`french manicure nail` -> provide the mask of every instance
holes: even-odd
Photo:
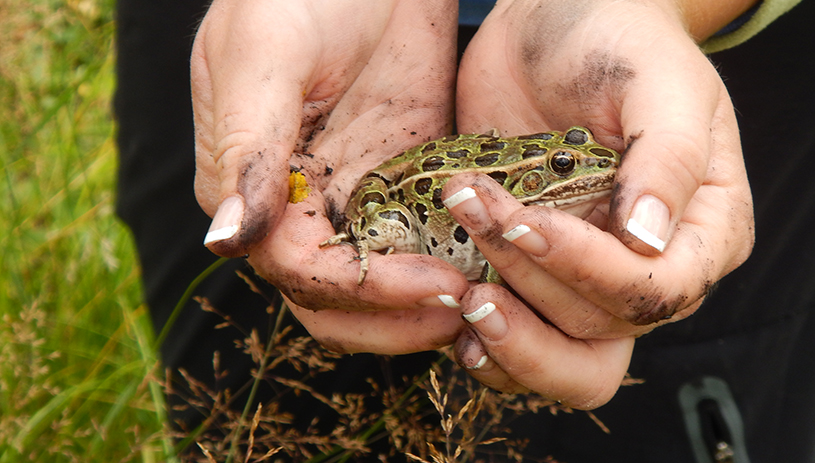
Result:
[[[548,243],[537,231],[533,230],[527,225],[521,224],[502,235],[506,240],[517,246],[522,250],[537,256],[544,256],[548,251]]]
[[[466,313],[461,316],[469,323],[481,334],[493,340],[498,340],[504,337],[507,332],[508,328],[507,320],[501,311],[491,302],[487,302],[471,313]]]
[[[474,311],[468,314],[462,314],[465,320],[472,324],[482,320],[492,313],[496,308],[495,304],[488,302],[483,305]]]
[[[465,201],[473,198],[478,197],[473,189],[469,187],[466,187],[461,190],[455,193],[446,199],[442,201],[445,206],[449,209],[453,208]]]
[[[483,367],[489,359],[487,352],[477,335],[471,330],[465,330],[459,339],[456,344],[456,355],[460,365],[469,370],[477,370]]]
[[[231,196],[224,200],[220,205],[214,217],[204,241],[205,246],[213,242],[225,240],[231,238],[238,232],[243,217],[244,207],[243,202],[238,196]]]
[[[670,213],[667,206],[657,198],[651,195],[644,195],[637,200],[634,206],[630,217],[627,223],[626,228],[630,233],[646,244],[652,247],[660,252],[664,251],[666,245],[665,241],[670,221]]]
[[[442,295],[426,297],[421,299],[416,302],[423,306],[438,307],[459,308],[460,305],[453,296],[449,295],[442,294]]]
[[[452,195],[445,200],[443,200],[443,204],[449,209],[457,208],[455,212],[459,222],[468,227],[474,231],[480,230],[484,225],[489,223],[489,214],[484,204],[478,197],[475,191],[471,187],[466,187]]]
[[[487,355],[482,355],[479,359],[475,364],[471,366],[465,362],[465,368],[469,369],[470,370],[478,370],[484,366],[487,362],[489,358],[488,357]]]

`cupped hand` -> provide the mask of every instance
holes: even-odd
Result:
[[[469,185],[477,196],[451,209],[488,259],[526,303],[566,334],[579,339],[629,340],[662,324],[687,317],[695,311],[712,285],[743,262],[753,247],[752,201],[741,154],[737,124],[727,92],[718,74],[690,37],[674,2],[586,2],[520,0],[499,2],[467,49],[458,75],[457,118],[460,132],[477,132],[495,126],[505,135],[565,129],[575,124],[589,127],[599,141],[624,153],[608,210],[598,210],[587,222],[555,210],[522,206],[487,178],[458,176],[446,185],[445,198]],[[523,352],[508,352],[480,335],[481,345],[504,373],[503,381],[517,381],[517,371],[531,368]],[[506,337],[526,336],[527,325],[515,324]],[[465,315],[481,306],[462,305]],[[493,288],[484,300],[501,296]]]
[[[467,282],[459,272],[443,262],[424,256],[370,256],[370,272],[363,287],[356,284],[360,269],[353,248],[341,245],[319,250],[318,244],[335,233],[330,220],[341,214],[350,193],[362,174],[406,148],[450,132],[455,71],[456,1],[446,0],[361,2],[357,1],[315,2],[215,0],[196,35],[192,59],[192,76],[197,158],[196,193],[200,205],[214,220],[204,242],[214,253],[231,257],[247,255],[257,272],[282,290],[295,314],[317,340],[338,351],[396,353],[430,349],[452,342],[462,325],[457,309],[448,307],[467,291]],[[312,191],[302,203],[288,204],[290,171],[303,173]]]

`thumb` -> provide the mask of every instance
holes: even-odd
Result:
[[[304,74],[313,68],[308,40],[304,38],[298,46],[279,46],[281,37],[269,36],[268,24],[275,23],[282,18],[265,18],[264,11],[248,11],[255,3],[249,2],[237,7],[211,8],[196,37],[191,58],[192,90],[196,140],[196,195],[201,206],[213,219],[203,243],[216,254],[228,257],[243,256],[266,236],[284,210],[288,196],[289,161],[299,135],[303,111]],[[300,57],[292,60],[291,53]]]
[[[617,174],[615,188],[612,195],[609,226],[611,231],[630,248],[644,255],[659,255],[669,242],[688,205],[700,187],[705,183],[714,147],[713,138],[738,140],[732,106],[721,79],[707,59],[694,47],[683,54],[672,54],[674,65],[664,65],[658,73],[641,67],[640,80],[625,97],[621,112],[621,122],[627,147]]]

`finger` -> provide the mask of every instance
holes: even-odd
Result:
[[[542,268],[528,252],[511,244],[503,235],[505,227],[502,222],[514,212],[525,210],[524,206],[491,179],[469,174],[462,174],[449,181],[442,195],[451,213],[464,227],[469,236],[491,264],[516,292],[553,323],[566,333],[579,338],[612,337],[650,331],[651,327],[645,328],[633,327],[604,308],[585,298],[569,285],[570,280],[562,281]],[[455,206],[451,206],[447,198],[465,188],[473,188],[473,197]],[[577,260],[565,262],[571,268],[577,265]]]
[[[487,351],[481,343],[476,333],[471,329],[465,329],[458,338],[454,347],[454,351],[457,363],[482,384],[490,388],[504,393],[515,394],[534,392],[514,380],[493,360],[489,356]]]
[[[480,250],[520,296],[529,302],[549,320],[570,335],[581,338],[614,337],[644,333],[673,317],[673,321],[683,318],[693,312],[716,277],[717,266],[711,261],[700,261],[707,256],[698,252],[698,239],[705,231],[701,229],[681,233],[676,245],[660,257],[648,257],[632,251],[617,240],[614,236],[570,215],[545,207],[524,207],[488,177],[460,175],[448,182],[443,198],[462,185],[468,185],[475,190],[476,196],[450,209],[451,213],[461,222]],[[508,232],[519,229],[522,224],[528,229],[521,236]],[[514,239],[511,245],[504,236]]]
[[[227,6],[217,1],[201,26],[194,45],[191,66],[196,134],[197,175],[196,188],[201,205],[214,219],[204,243],[215,253],[231,257],[243,255],[264,236],[285,206],[286,189],[282,188],[288,174],[288,158],[293,150],[301,119],[303,83],[296,85],[297,78],[309,68],[308,58],[314,55],[313,45],[306,37],[294,51],[302,53],[301,66],[277,64],[277,68],[268,69],[270,56],[280,56],[282,48],[271,42],[255,47],[253,37],[268,37],[269,33],[259,30],[260,21],[246,21],[243,28],[232,28],[232,19],[244,15],[266,17],[262,8],[247,14],[247,9],[258,6],[255,2]]]
[[[628,147],[616,178],[617,185],[612,196],[609,229],[632,249],[647,255],[655,255],[664,251],[692,198],[707,180],[712,155],[733,156],[740,152],[735,116],[724,86],[710,63],[692,43],[676,43],[669,54],[670,60],[651,64],[659,67],[658,71],[650,66],[638,65],[638,75],[630,85],[621,108],[621,122]],[[717,138],[718,153],[714,152],[713,138]]]
[[[616,392],[626,373],[634,344],[634,337],[606,340],[580,340],[568,336],[561,331],[538,318],[531,310],[500,286],[485,284],[474,287],[462,302],[462,313],[493,361],[517,383],[548,398],[577,409],[593,409],[605,404]],[[500,381],[501,375],[493,369],[482,373],[480,368],[469,372],[475,377],[487,381]]]
[[[358,312],[360,311],[334,310],[313,311],[298,306],[287,299],[287,303],[295,316],[315,340],[328,350],[341,353],[374,353],[386,355],[397,355],[432,350],[451,344],[463,327],[459,309],[430,307],[404,310]]]
[[[296,204],[289,204],[278,225],[261,244],[252,250],[248,260],[259,274],[277,287],[296,304],[315,311],[330,310],[404,310],[428,307],[446,308],[455,307],[469,288],[469,284],[463,274],[447,263],[427,255],[404,254],[383,256],[374,252],[369,255],[370,267],[363,284],[359,285],[360,264],[356,250],[352,246],[342,245],[319,248],[320,244],[335,233],[326,217],[324,197],[314,189],[305,200]]]
[[[488,177],[460,175],[448,182],[449,192],[464,184],[469,185],[477,192],[475,197],[451,209],[451,213],[460,221],[487,259],[520,295],[561,329],[573,336],[584,338],[614,337],[644,333],[654,328],[656,324],[679,320],[693,313],[707,292],[723,271],[724,253],[716,252],[709,242],[708,230],[730,230],[730,224],[726,222],[699,225],[685,224],[677,235],[675,244],[662,256],[648,257],[632,251],[611,235],[575,217],[545,207],[524,207]],[[527,229],[522,238],[509,232],[519,229],[520,224]],[[712,214],[713,220],[723,220],[722,215]],[[507,235],[513,239],[511,245],[506,239]]]

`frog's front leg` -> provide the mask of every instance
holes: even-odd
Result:
[[[349,229],[351,235],[355,238],[361,265],[360,271],[359,284],[363,283],[368,270],[368,257],[369,251],[385,252],[385,254],[398,253],[409,253],[420,254],[423,250],[421,237],[415,219],[406,206],[394,201],[388,201],[383,204],[370,203],[363,208],[360,218],[353,221]]]

